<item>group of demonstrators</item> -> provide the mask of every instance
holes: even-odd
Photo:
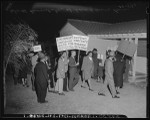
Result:
[[[42,103],[49,102],[45,100],[47,92],[47,90],[50,92],[56,93],[60,95],[65,95],[64,91],[65,92],[74,91],[74,88],[78,82],[80,77],[79,72],[80,71],[78,66],[81,65],[81,73],[82,82],[81,87],[85,89],[85,82],[87,82],[89,87],[89,91],[95,91],[92,89],[91,80],[92,78],[96,80],[98,82],[102,82],[103,84],[98,93],[98,95],[106,96],[105,95],[105,94],[108,89],[107,87],[109,86],[110,92],[112,96],[112,98],[118,98],[120,97],[116,95],[119,94],[119,89],[123,87],[123,75],[125,71],[125,61],[121,54],[114,52],[116,51],[107,50],[106,53],[106,59],[103,66],[103,62],[102,59],[98,53],[96,48],[94,48],[93,51],[89,51],[83,58],[82,63],[76,62],[76,51],[71,50],[71,54],[69,57],[68,52],[69,51],[63,51],[59,53],[59,56],[55,63],[55,65],[52,65],[50,58],[45,52],[41,51],[35,54],[34,51],[32,56],[30,56],[30,62],[28,62],[28,66],[32,66],[26,69],[26,68],[20,73],[25,73],[27,74],[22,77],[23,86],[26,82],[28,87],[29,86],[28,82],[31,81],[32,85],[32,91],[33,89],[36,93],[37,97],[37,102]],[[27,79],[28,80],[24,81],[26,77]],[[52,69],[52,66],[54,66],[54,69]]]

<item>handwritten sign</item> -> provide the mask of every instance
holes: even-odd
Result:
[[[33,46],[34,53],[35,52],[43,51],[42,50],[41,45],[35,45],[37,46]]]
[[[69,50],[74,48],[74,44],[73,41],[72,36],[64,36],[66,37],[62,37],[56,38],[57,46],[59,52],[62,51]]]
[[[56,38],[57,45],[58,51],[58,52],[68,50],[76,49],[80,50],[87,51],[88,43],[88,41],[89,37],[85,36],[77,35],[73,35],[71,36],[60,37]]]
[[[80,50],[87,51],[88,43],[89,37],[88,36],[74,35],[73,34],[74,48]]]

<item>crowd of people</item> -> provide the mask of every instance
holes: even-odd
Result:
[[[55,93],[59,95],[65,95],[64,91],[65,92],[71,92],[75,91],[74,88],[77,84],[79,80],[81,74],[82,85],[81,83],[81,88],[86,88],[85,83],[87,82],[89,87],[89,91],[94,91],[93,88],[91,84],[91,80],[94,80],[98,82],[101,82],[103,86],[99,89],[98,95],[106,96],[106,91],[110,89],[110,92],[112,96],[112,98],[119,98],[118,94],[120,94],[119,89],[123,87],[123,78],[124,78],[123,74],[125,73],[126,67],[126,57],[124,57],[121,53],[110,50],[106,50],[106,59],[103,66],[103,60],[100,55],[100,54],[97,53],[97,49],[95,48],[94,47],[93,51],[89,51],[85,56],[83,56],[82,62],[76,61],[76,51],[72,50],[70,57],[68,51],[64,51],[59,53],[59,57],[55,60],[55,64],[51,63],[50,56],[48,56],[45,52],[41,51],[36,53],[32,52],[26,56],[28,59],[22,70],[22,71],[19,72],[20,74],[23,86],[29,87],[29,82],[30,80],[32,84],[32,90],[36,92],[37,97],[37,101],[40,103],[44,103],[49,102],[45,100],[47,92],[51,92]],[[25,56],[22,57],[25,59]],[[81,72],[82,74],[79,73]]]

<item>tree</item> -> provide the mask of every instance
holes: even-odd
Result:
[[[26,24],[18,23],[20,24],[8,24],[4,26],[4,60],[3,64],[4,68],[4,74],[3,78],[4,82],[4,109],[6,106],[6,87],[5,83],[6,77],[6,71],[8,64],[8,63],[12,63],[17,69],[21,69],[22,68],[18,66],[22,66],[22,64],[24,64],[25,59],[22,58],[22,54],[24,54],[28,52],[28,50],[30,50],[33,45],[33,42],[36,41],[36,40],[38,36],[36,32]]]

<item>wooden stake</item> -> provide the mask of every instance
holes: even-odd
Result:
[[[78,56],[78,61],[79,63],[80,51],[79,49]]]

